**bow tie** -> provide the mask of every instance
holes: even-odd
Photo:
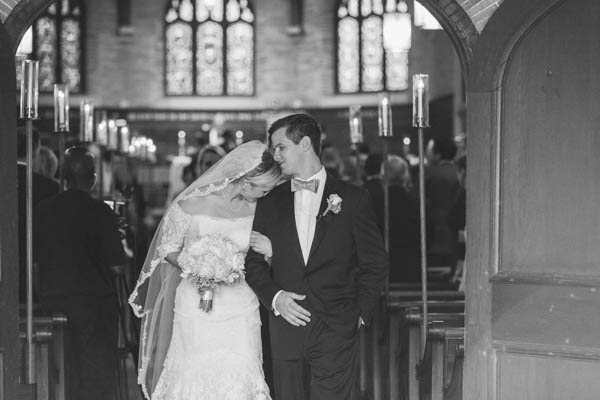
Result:
[[[291,181],[291,192],[295,192],[299,190],[309,190],[313,192],[314,193],[316,193],[319,185],[319,180],[315,179],[314,179],[307,181],[302,180],[295,178],[294,177]]]

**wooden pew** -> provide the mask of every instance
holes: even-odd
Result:
[[[463,375],[464,353],[464,336],[463,339],[463,343],[457,344],[455,351],[455,357],[450,376],[450,379],[447,385],[444,389],[444,400],[462,400],[463,388]]]
[[[420,358],[421,341],[420,326],[423,320],[414,313],[420,314],[422,304],[421,299],[421,291],[391,291],[388,306],[388,319],[389,323],[388,330],[389,343],[388,352],[389,399],[397,400],[418,399],[418,382],[416,378],[416,366]],[[429,295],[428,308],[430,313],[460,313],[465,311],[464,292],[445,291],[431,291]],[[408,309],[413,310],[407,314]]]
[[[377,400],[398,399],[399,385],[399,351],[389,349],[407,348],[406,344],[400,345],[400,331],[403,327],[404,309],[421,305],[422,294],[420,283],[391,283],[387,303],[385,297],[385,293],[380,294],[382,301],[377,309],[377,314],[370,328],[361,330],[360,339],[360,397],[364,399]],[[449,301],[459,302],[449,312],[457,308],[464,309],[464,293],[455,291],[455,284],[443,281],[435,281],[428,284],[430,308],[439,305],[440,310],[446,307],[445,303]],[[417,364],[418,358],[412,366]]]
[[[65,341],[64,332],[67,320],[63,314],[55,314],[50,317],[34,317],[33,322],[33,328],[35,348],[35,364],[36,380],[35,391],[37,400],[65,400]],[[20,322],[20,342],[22,350],[21,352],[22,356],[21,365],[24,365],[24,361],[26,344],[26,335],[25,330],[26,322],[23,318]]]
[[[458,318],[453,318],[448,316],[445,321],[432,321],[428,332],[425,353],[418,367],[419,389],[419,398],[422,400],[444,400],[444,392],[451,382],[456,363],[455,363],[458,346],[464,343],[464,327],[450,327],[465,321]]]

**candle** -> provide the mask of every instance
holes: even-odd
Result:
[[[33,119],[38,119],[38,75],[39,61],[23,60],[22,65],[22,74],[20,100],[20,118]]]
[[[361,105],[353,105],[355,106],[350,106],[349,111],[350,138],[351,144],[358,144],[363,142],[362,122]]]
[[[119,147],[121,152],[125,153],[128,151],[130,144],[130,135],[128,125],[121,127],[120,132],[120,143]]]
[[[178,132],[178,155],[181,156],[185,156],[186,150],[186,132],[182,130]]]
[[[96,141],[98,144],[106,146],[108,144],[107,121],[107,115],[106,111],[99,111],[98,114],[98,119],[96,137]]]
[[[392,121],[391,108],[389,96],[387,93],[380,94],[379,107],[379,119],[378,117],[379,125],[379,136],[386,137],[392,136]]]
[[[109,119],[108,122],[108,139],[107,148],[110,150],[117,150],[118,148],[118,128],[115,120],[113,119]]]
[[[428,75],[424,74],[413,75],[413,127],[429,127],[428,99],[429,95],[428,84]]]
[[[54,113],[55,119],[54,128],[55,132],[64,132],[69,130],[69,95],[68,88],[63,84],[54,84]]]
[[[85,142],[93,142],[94,120],[93,116],[94,112],[94,106],[92,101],[82,100],[80,107],[80,141]]]

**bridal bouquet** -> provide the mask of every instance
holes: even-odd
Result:
[[[204,235],[192,243],[186,244],[176,260],[183,271],[182,277],[191,280],[198,290],[200,297],[199,308],[208,313],[212,308],[214,290],[220,285],[230,285],[238,282],[244,278],[244,254],[232,240],[222,235]]]

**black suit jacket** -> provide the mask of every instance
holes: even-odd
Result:
[[[280,289],[308,296],[300,304],[326,323],[331,329],[348,338],[356,334],[359,316],[368,324],[372,318],[388,273],[388,259],[380,232],[376,225],[373,210],[368,193],[363,189],[335,179],[328,174],[318,216],[323,214],[327,206],[327,199],[332,193],[342,197],[341,211],[338,215],[331,212],[318,218],[308,260],[305,266],[297,233],[294,212],[294,195],[291,191],[290,182],[285,182],[257,203],[253,229],[269,237],[272,243],[273,253],[271,267],[266,263],[262,255],[250,250],[246,259],[246,280],[266,307],[270,310],[273,298]],[[278,359],[294,359],[300,357],[306,327],[294,327],[281,317],[276,317],[270,312],[270,332],[273,356]]]
[[[56,297],[80,296],[97,297],[112,295],[116,292],[110,267],[122,264],[127,261],[121,242],[117,216],[106,204],[94,198],[88,193],[80,190],[70,189],[40,203],[34,210],[35,223],[34,230],[34,259],[39,262],[40,288],[40,295]]]

